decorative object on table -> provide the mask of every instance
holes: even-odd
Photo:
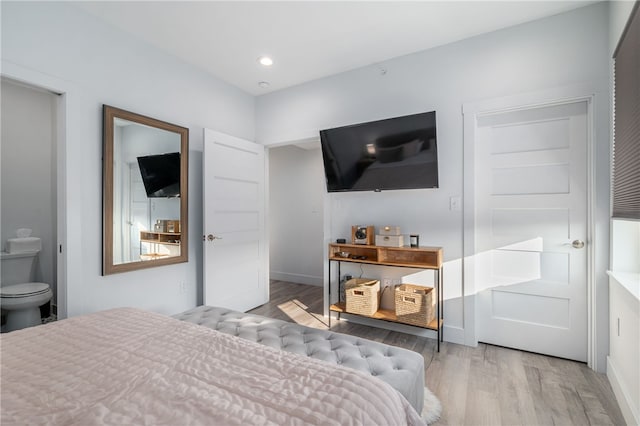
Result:
[[[180,220],[168,219],[157,219],[154,225],[153,231],[157,232],[174,233],[180,233]]]
[[[388,236],[396,236],[401,235],[400,227],[398,226],[391,226],[387,225],[379,228],[379,235]]]
[[[402,247],[404,244],[404,239],[399,226],[392,226],[388,225],[379,228],[379,234],[375,238],[375,245],[379,246],[390,247]]]
[[[397,321],[408,324],[425,327],[434,319],[434,307],[433,288],[411,284],[400,284],[395,287],[395,308]]]
[[[410,246],[415,248],[419,247],[419,235],[417,234],[411,234],[410,237]]]
[[[346,239],[342,238],[338,238],[336,241],[337,244],[344,244],[346,243]]]
[[[366,278],[354,278],[345,282],[346,312],[351,313],[370,316],[377,312],[379,301],[380,281]]]
[[[352,244],[373,245],[374,243],[374,238],[375,230],[374,226],[368,225],[353,225],[352,228]]]
[[[376,235],[375,240],[375,246],[392,247],[402,247],[404,244],[404,240],[403,235],[397,235],[393,236],[389,235]]]
[[[167,231],[165,232],[174,233],[180,233],[180,221],[178,220],[167,220]]]

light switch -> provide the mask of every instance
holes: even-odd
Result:
[[[453,211],[460,211],[461,209],[461,197],[459,196],[452,196],[454,197],[450,197],[450,210]]]

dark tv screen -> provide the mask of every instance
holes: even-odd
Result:
[[[148,197],[151,198],[159,198],[180,197],[180,152],[170,153],[155,155],[137,157],[138,162],[144,186]]]
[[[405,189],[438,188],[438,174],[436,120],[436,112],[432,111],[417,114],[363,123],[319,131],[328,192],[357,191],[375,191]]]

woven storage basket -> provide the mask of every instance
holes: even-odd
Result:
[[[395,287],[395,308],[397,321],[408,324],[425,327],[434,319],[434,309],[433,288],[410,284],[402,284]]]
[[[375,280],[363,278],[355,278],[346,282],[345,285],[346,311],[349,313],[371,316],[378,310],[380,283],[378,280]]]

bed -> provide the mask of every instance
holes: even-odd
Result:
[[[273,348],[163,315],[131,308],[119,308],[4,334],[0,338],[1,358],[0,385],[1,423],[5,425],[20,424],[57,424],[74,425],[114,424],[221,425],[245,424],[283,425],[287,424],[384,425],[422,425],[423,421],[406,399],[386,383],[360,371]]]

